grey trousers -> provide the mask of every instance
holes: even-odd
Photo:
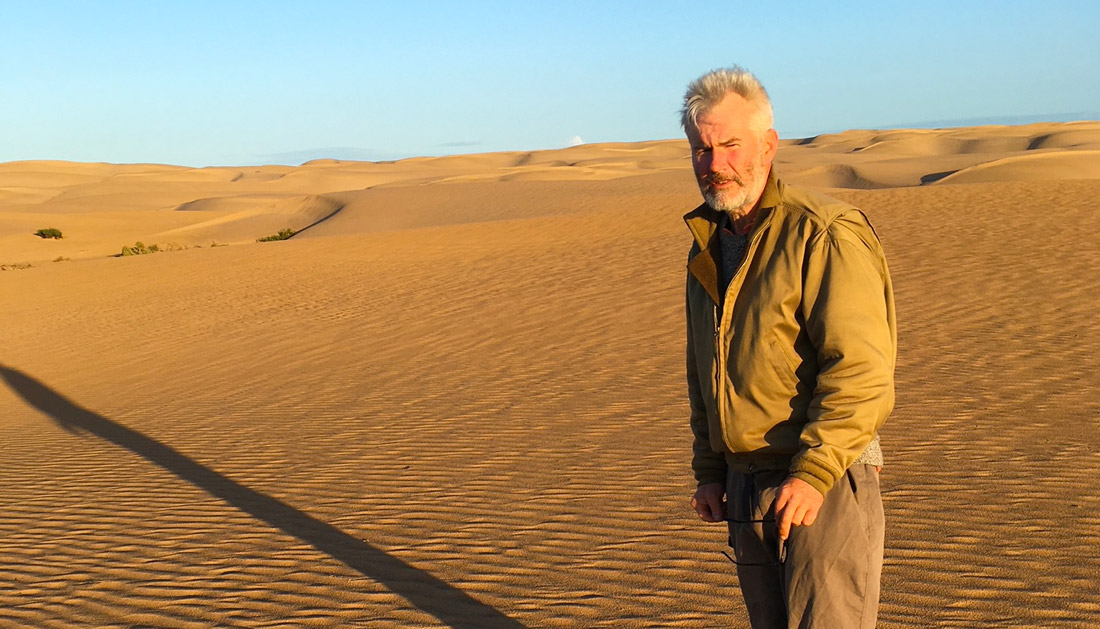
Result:
[[[876,469],[869,465],[853,465],[826,495],[814,525],[793,527],[785,544],[780,543],[774,516],[773,502],[779,486],[788,476],[785,470],[768,471],[746,474],[730,471],[727,483],[727,516],[739,581],[753,629],[872,629],[876,626],[884,545],[884,518]]]

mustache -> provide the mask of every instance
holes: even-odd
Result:
[[[741,186],[745,185],[743,179],[735,173],[729,174],[718,172],[705,175],[702,179],[704,182],[710,185],[722,185],[730,182],[734,182]]]

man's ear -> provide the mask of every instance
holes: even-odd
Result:
[[[778,135],[775,129],[770,129],[764,133],[765,155],[768,163],[772,162],[777,152],[778,146]]]

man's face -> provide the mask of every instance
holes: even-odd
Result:
[[[714,209],[726,212],[735,217],[742,216],[751,210],[761,195],[778,145],[777,133],[772,129],[762,132],[752,128],[751,123],[756,110],[747,100],[736,94],[730,94],[716,106],[698,116],[695,128],[689,128],[687,135],[691,146],[693,167],[701,191],[707,203]]]

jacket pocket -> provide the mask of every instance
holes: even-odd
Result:
[[[769,368],[779,381],[793,393],[798,380],[796,372],[799,363],[793,347],[789,347],[773,334],[769,334],[765,355]]]

